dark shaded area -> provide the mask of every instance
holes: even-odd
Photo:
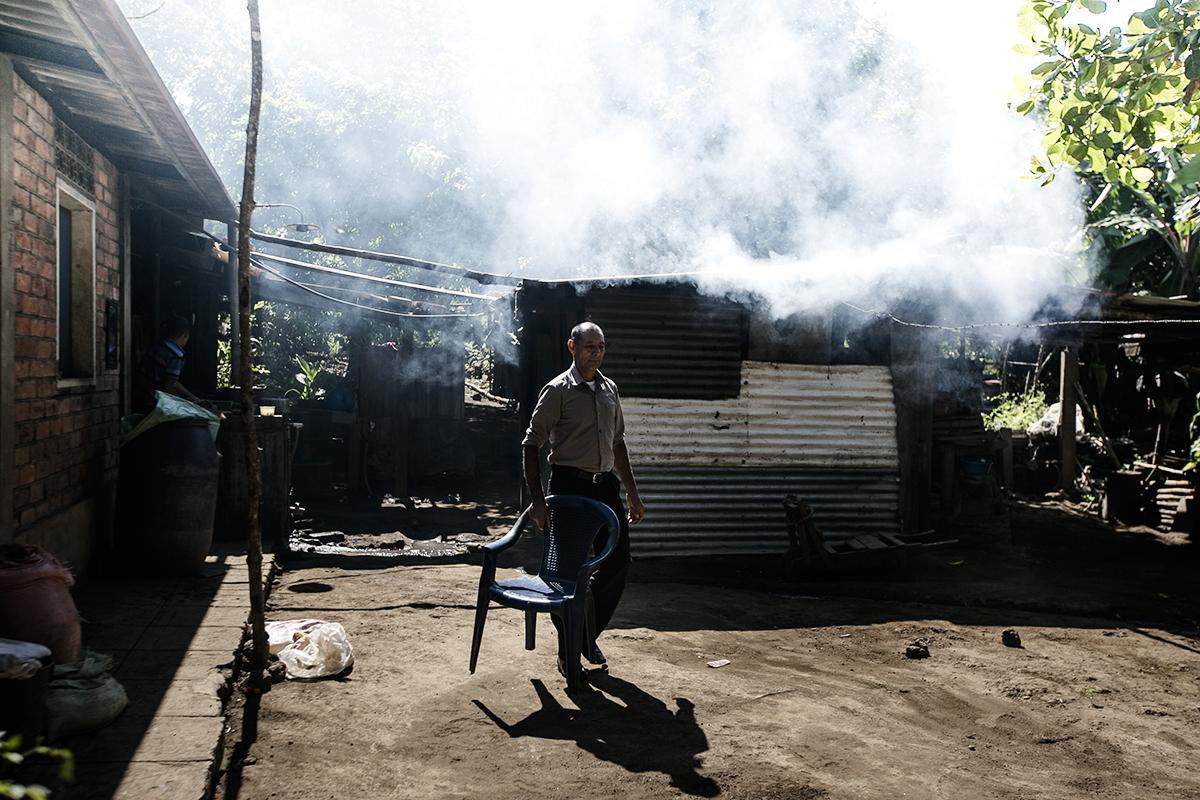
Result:
[[[694,704],[686,698],[674,698],[675,709],[631,683],[604,673],[591,673],[588,678],[596,690],[585,687],[571,694],[579,709],[564,708],[540,679],[531,681],[542,706],[521,720],[509,725],[478,699],[472,702],[511,738],[528,737],[572,741],[599,759],[613,763],[631,772],[660,772],[670,777],[671,785],[685,794],[702,797],[716,797],[722,792],[715,780],[700,773],[700,755],[708,750],[707,738],[695,719]],[[647,740],[659,742],[656,747],[645,747]]]
[[[330,584],[321,582],[305,582],[287,586],[287,590],[292,592],[301,593],[323,593],[332,591],[334,589]]]
[[[241,719],[239,730],[239,738],[227,752],[227,767],[221,777],[218,789],[213,795],[229,800],[234,800],[240,796],[245,761],[258,737],[258,724],[261,701],[261,692],[244,692]]]
[[[83,647],[113,656],[113,674],[126,690],[130,705],[111,723],[99,729],[63,738],[54,745],[73,751],[76,762],[76,781],[55,797],[64,800],[102,800],[114,796],[139,749],[150,746],[150,756],[143,749],[142,760],[153,760],[154,746],[162,744],[177,724],[181,732],[193,729],[200,717],[170,715],[155,719],[181,667],[231,567],[227,559],[235,551],[225,550],[197,576],[174,578],[138,578],[115,574],[115,568],[82,581],[72,592],[83,619]],[[225,655],[213,652],[212,666],[233,663],[232,651]],[[221,711],[216,706],[210,710],[214,719]]]
[[[507,531],[519,512],[498,479],[490,489],[479,492],[477,499],[408,498],[408,503],[360,499],[337,504],[323,503],[303,511],[289,550],[276,554],[281,563],[293,568],[324,567],[352,570],[380,569],[397,566],[429,566],[468,562],[481,563],[479,547]],[[536,559],[541,553],[541,539],[536,538]],[[522,546],[520,560],[524,564],[525,554]]]
[[[996,609],[1072,616],[1074,624],[1098,627],[1148,622],[1200,640],[1200,585],[1196,580],[1200,549],[1195,543],[1174,544],[1146,529],[1115,529],[1097,518],[1078,514],[1058,506],[1014,503],[1008,516],[963,521],[945,535],[957,536],[956,541],[938,546],[907,548],[886,558],[854,555],[836,559],[835,571],[827,579],[793,583],[786,580],[782,559],[770,557],[667,559],[635,560],[632,581],[697,584],[775,592],[783,596],[862,599],[938,605],[957,622],[993,624]],[[733,629],[834,624],[835,618],[807,619],[781,612],[762,619],[730,609],[717,620],[663,603],[634,618],[618,612],[618,623],[664,630]],[[874,609],[864,617],[848,608],[840,616],[846,624],[881,622],[880,606],[868,606]],[[885,619],[901,619],[912,613],[900,607]]]
[[[460,499],[418,498],[406,505],[398,501],[388,504],[382,503],[378,500],[366,499],[337,503],[323,503],[311,509],[312,519],[307,522],[301,521],[302,526],[317,531],[339,531],[348,537],[357,536],[385,537],[389,532],[403,532],[409,539],[422,540],[434,539],[449,532],[487,535],[489,524],[494,524],[508,509],[503,506],[499,508],[485,501],[473,502]]]
[[[1114,527],[1095,516],[1081,514],[1060,504],[1012,502],[1007,515],[963,517],[935,536],[919,537],[922,545],[834,557],[831,573],[818,580],[789,581],[786,561],[777,555],[676,558],[638,558],[636,526],[632,531],[634,559],[630,581],[644,583],[675,583],[766,591],[789,597],[855,598],[953,607],[964,624],[983,618],[967,609],[996,609],[1071,616],[1082,624],[1102,626],[1148,622],[1200,639],[1200,583],[1194,579],[1200,564],[1200,546],[1187,540],[1162,536],[1147,528]],[[405,534],[443,535],[469,526],[496,536],[506,531],[519,510],[510,502],[500,499],[474,504],[409,512],[402,508],[349,509],[363,534],[346,534],[350,548],[337,553],[290,554],[287,559],[297,567],[336,567],[355,571],[393,566],[481,562],[474,545],[458,556],[430,557],[401,549],[385,554],[352,548],[378,540],[378,533],[418,518],[429,524],[424,530],[402,528]],[[665,605],[635,616],[618,608],[615,625],[671,630],[710,628],[747,629],[814,624],[785,616],[760,619],[724,608],[717,619]],[[536,572],[542,556],[542,537],[532,530],[502,555],[500,566]],[[319,521],[345,520],[346,510],[320,510]],[[847,610],[843,621],[857,623],[878,621]],[[780,541],[786,543],[785,518],[780,511]]]

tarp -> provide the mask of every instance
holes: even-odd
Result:
[[[134,414],[122,418],[119,446],[123,447],[137,437],[163,423],[188,419],[202,420],[208,423],[209,429],[214,441],[217,437],[220,425],[220,419],[217,414],[185,399],[162,391],[155,391],[156,405],[150,412],[144,415]]]

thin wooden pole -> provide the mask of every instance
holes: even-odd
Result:
[[[1077,401],[1076,388],[1078,381],[1078,361],[1076,347],[1064,346],[1061,351],[1060,372],[1060,407],[1059,430],[1060,456],[1060,489],[1068,492],[1073,490],[1076,476],[1076,460],[1077,456],[1076,435],[1076,409]]]
[[[262,87],[262,55],[258,0],[248,0],[251,35],[251,94],[247,130],[242,195],[239,212],[238,242],[237,253],[239,312],[238,318],[240,347],[239,358],[239,375],[248,489],[247,520],[247,560],[251,611],[252,651],[250,662],[250,686],[260,689],[268,685],[264,678],[267,664],[268,644],[265,628],[265,604],[262,570],[262,551],[259,510],[262,493],[260,459],[254,422],[256,409],[254,405],[251,336],[250,231],[254,200],[255,169]]]
[[[230,314],[230,384],[240,377],[241,345],[239,274],[240,257],[237,255],[239,251],[236,232],[238,228],[236,221],[229,219],[227,223],[227,239],[230,249],[230,261],[228,267],[228,280],[227,284],[228,300],[228,310]]]

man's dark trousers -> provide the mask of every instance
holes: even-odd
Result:
[[[600,564],[593,576],[592,585],[595,613],[595,632],[597,637],[607,626],[617,607],[625,585],[631,559],[628,520],[620,495],[620,480],[610,471],[597,483],[592,482],[590,474],[573,469],[552,466],[549,489],[551,495],[566,494],[583,496],[602,502],[613,510],[620,523],[620,534],[617,545],[610,557]],[[600,552],[607,540],[607,528],[599,533],[593,547],[595,552]],[[563,640],[559,619],[552,617],[555,627],[559,628],[560,654],[563,654]],[[592,643],[585,642],[585,651]]]

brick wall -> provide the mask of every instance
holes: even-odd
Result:
[[[14,523],[20,530],[87,499],[116,477],[117,453],[115,442],[119,412],[119,370],[105,370],[103,329],[106,300],[120,297],[120,263],[118,246],[117,171],[98,152],[95,157],[95,313],[96,357],[93,382],[82,385],[63,385],[57,374],[56,270],[57,180],[54,153],[54,115],[46,101],[18,76],[14,76],[14,194],[12,210],[15,277],[15,384]]]

